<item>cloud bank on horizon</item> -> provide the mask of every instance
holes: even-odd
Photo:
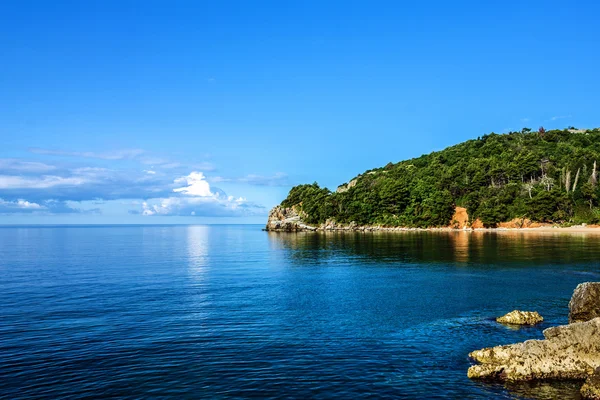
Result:
[[[193,171],[187,176],[178,178],[174,180],[174,184],[184,184],[185,186],[173,188],[172,192],[180,196],[171,196],[164,198],[154,198],[142,203],[143,210],[142,214],[146,216],[162,215],[193,216],[243,216],[261,214],[264,212],[264,206],[253,204],[242,197],[236,198],[228,195],[220,189],[214,188],[211,189],[210,185],[202,172]]]
[[[102,208],[93,206],[115,201],[127,205],[127,214],[150,217],[156,216],[239,217],[266,215],[266,206],[249,200],[245,197],[229,195],[212,183],[237,183],[260,186],[287,186],[286,174],[277,173],[272,176],[249,175],[241,177],[206,176],[205,173],[216,169],[211,162],[184,163],[151,156],[139,149],[130,149],[107,152],[84,152],[30,148],[29,152],[44,159],[0,158],[0,214],[29,214],[40,215],[102,213]]]

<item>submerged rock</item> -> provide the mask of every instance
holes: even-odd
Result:
[[[583,399],[596,400],[600,400],[600,370],[598,369],[589,377],[588,377],[586,381],[582,387],[580,392]]]
[[[522,325],[534,325],[543,321],[543,317],[537,312],[524,311],[515,310],[501,317],[496,318],[496,321],[503,324]]]
[[[587,321],[600,316],[600,282],[587,282],[578,285],[575,290],[569,303],[569,323]]]
[[[525,342],[483,349],[472,352],[468,355],[480,364],[469,367],[468,377],[475,379],[488,379],[506,381],[524,381],[540,379],[584,379],[593,373],[600,365],[600,318],[596,318],[590,321],[549,328],[543,331],[545,340],[529,340]]]

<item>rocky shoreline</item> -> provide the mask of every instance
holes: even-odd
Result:
[[[524,342],[481,349],[471,352],[468,356],[477,363],[469,368],[467,374],[469,378],[474,379],[511,382],[541,380],[586,380],[580,392],[585,399],[600,399],[600,282],[587,282],[577,286],[569,304],[569,318],[570,324],[549,328],[543,331],[544,340],[528,340]]]
[[[345,224],[341,224],[329,220],[317,226],[308,224],[303,221],[304,214],[294,207],[290,208],[285,208],[281,206],[276,206],[270,211],[265,229],[263,230],[273,232],[396,232],[419,231],[452,232],[464,231],[467,232],[529,232],[533,233],[552,232],[585,233],[600,233],[600,227],[582,225],[567,227],[562,227],[555,225],[545,225],[533,227],[499,227],[495,228],[469,227],[463,224],[459,227],[454,226],[442,227],[421,228],[407,227],[391,227],[379,225],[359,225],[355,223]]]

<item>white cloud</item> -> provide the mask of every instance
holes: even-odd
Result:
[[[11,171],[23,173],[41,173],[56,170],[55,166],[39,162],[27,161],[23,161],[15,159],[0,159],[0,170],[7,171]]]
[[[176,197],[149,199],[142,204],[142,214],[146,216],[172,216],[176,215],[181,216],[238,216],[261,215],[265,214],[265,208],[248,202],[243,198],[223,197],[221,196],[205,197],[198,196],[194,197]]]
[[[109,179],[115,176],[115,171],[106,168],[94,167],[83,167],[81,168],[76,168],[71,171],[71,174],[77,176],[81,177],[85,177],[91,180]]]
[[[174,183],[187,183],[188,186],[184,187],[178,188],[173,189],[174,192],[183,194],[191,196],[210,197],[218,196],[218,193],[211,192],[209,183],[207,182],[203,173],[194,171],[186,177],[182,177],[175,180]]]
[[[21,199],[17,201],[17,204],[18,208],[31,209],[39,209],[43,207],[39,205],[39,204],[26,201],[26,200]]]
[[[181,161],[173,161],[168,159],[150,156],[139,157],[139,160],[142,164],[150,166],[150,168],[166,169],[187,168],[196,170],[209,171],[214,171],[216,168],[214,164],[210,162],[206,161],[199,162],[195,163],[185,163]]]
[[[84,152],[70,151],[36,148],[31,148],[28,150],[32,153],[46,155],[65,156],[72,157],[93,158],[107,160],[115,160],[132,159],[137,157],[144,153],[144,151],[140,149],[123,149],[100,153],[89,151]]]
[[[245,198],[241,197],[227,196],[222,190],[215,188],[211,188],[203,173],[195,171],[186,176],[175,179],[173,183],[180,184],[186,184],[186,186],[173,189],[173,192],[182,195],[178,197],[159,198],[149,199],[142,204],[142,214],[146,216],[166,215],[203,216],[227,216],[260,215],[264,214],[264,207],[248,202]]]
[[[138,159],[142,164],[149,165],[159,165],[164,164],[169,162],[169,160],[163,158],[152,156],[145,156]]]
[[[147,174],[137,170],[124,170],[93,167],[83,167],[71,169],[62,169],[53,174],[23,175],[0,173],[0,197],[11,200],[22,198],[37,202],[43,201],[48,199],[81,201],[102,199],[107,200],[141,198],[164,196],[172,192],[172,179],[162,174]]]
[[[30,202],[22,199],[15,201],[7,201],[0,198],[0,209],[6,208],[11,209],[37,210],[45,208],[39,204]]]
[[[278,172],[271,176],[266,176],[251,174],[241,177],[237,177],[231,178],[218,176],[211,178],[211,181],[216,183],[221,182],[226,182],[243,183],[252,185],[263,186],[289,186],[288,177],[286,173]]]
[[[568,115],[564,116],[554,116],[550,118],[551,121],[555,121],[561,119],[571,118],[571,115]]]
[[[92,209],[85,209],[81,208],[82,202],[66,201],[61,201],[50,199],[45,200],[41,202],[34,202],[23,199],[11,200],[0,198],[0,215],[15,214],[33,214],[40,215],[63,214],[99,213],[100,209],[96,208]]]
[[[185,168],[189,170],[213,171],[217,168],[213,163],[206,161],[194,162],[178,160],[162,157],[149,153],[142,149],[118,149],[104,152],[90,151],[74,151],[59,149],[50,149],[44,148],[32,147],[27,150],[35,154],[55,156],[105,160],[109,161],[132,160],[138,163],[149,166],[150,170],[165,169],[180,169]],[[23,164],[19,168],[31,168],[33,172],[46,172],[57,168],[46,164],[33,162],[28,166]],[[0,159],[0,171],[4,169],[4,165],[13,164],[19,160]],[[210,154],[203,154],[195,157],[206,159],[210,157]]]
[[[5,175],[0,175],[0,189],[47,189],[62,186],[79,186],[87,183],[86,178],[74,176],[72,177],[65,177],[48,175],[37,177],[29,177]]]
[[[172,169],[182,167],[182,164],[178,162],[170,162],[163,164],[159,164],[159,167],[163,169]]]
[[[203,162],[193,164],[189,167],[198,170],[209,171],[213,171],[217,168],[216,167],[213,163],[207,161],[203,161]],[[164,165],[161,165],[162,168],[168,168]]]
[[[142,205],[143,211],[143,215],[148,216],[155,215],[156,213],[157,212],[153,211],[153,208],[157,207],[155,206],[149,206],[147,202],[143,202]]]

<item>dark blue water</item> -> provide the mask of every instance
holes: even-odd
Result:
[[[136,398],[495,398],[576,398],[578,383],[547,383],[505,386],[467,380],[468,352],[483,347],[542,337],[543,328],[567,322],[567,303],[575,286],[582,281],[600,280],[600,235],[543,235],[463,233],[332,234],[279,234],[262,232],[259,226],[115,226],[107,227],[0,227],[0,396],[5,399],[111,397]],[[547,319],[541,326],[514,330],[495,323],[492,318],[517,308],[538,311]]]

